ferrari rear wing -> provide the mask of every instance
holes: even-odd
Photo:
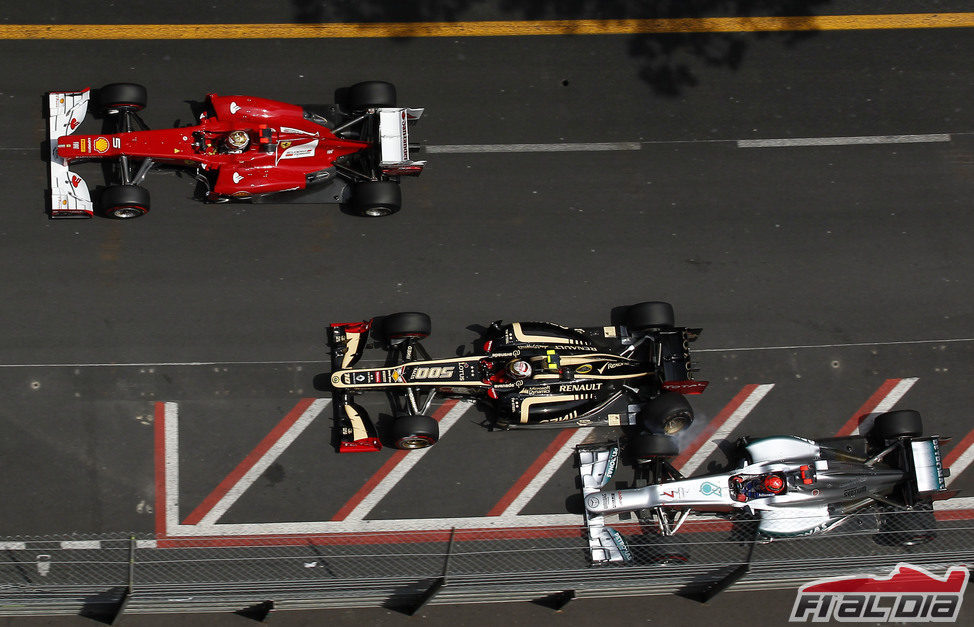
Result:
[[[379,120],[380,167],[385,174],[392,176],[419,176],[427,161],[414,161],[410,159],[410,149],[408,139],[408,123],[419,119],[423,113],[424,109],[392,108],[380,108],[378,112]]]
[[[51,198],[50,214],[51,218],[89,218],[93,216],[93,208],[87,185],[82,178],[68,169],[67,161],[57,154],[58,139],[73,133],[85,118],[90,97],[90,89],[77,92],[49,92],[48,97],[48,135],[50,151],[49,165]]]

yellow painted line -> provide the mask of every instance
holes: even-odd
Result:
[[[602,35],[737,32],[808,31],[884,29],[974,28],[974,12],[960,13],[940,13],[766,17],[738,17],[647,19],[438,22],[385,23],[273,24],[135,24],[117,25],[95,24],[0,24],[0,40],[79,40],[268,39],[518,36],[545,35]]]

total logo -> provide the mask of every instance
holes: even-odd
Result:
[[[966,566],[951,566],[943,576],[937,576],[923,568],[900,562],[888,576],[862,575],[819,579],[803,585],[799,590],[789,618],[789,622],[827,622],[833,620],[842,622],[956,622],[970,574]]]

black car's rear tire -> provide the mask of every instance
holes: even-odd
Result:
[[[401,190],[397,181],[369,181],[355,184],[352,189],[351,198],[351,206],[356,214],[365,217],[380,217],[390,215],[397,212],[401,207]]]
[[[431,333],[431,320],[428,314],[420,312],[400,312],[385,317],[382,322],[382,332],[387,339],[416,338],[423,339]]]
[[[103,113],[125,109],[136,111],[144,109],[147,103],[147,90],[143,85],[128,83],[115,83],[104,86],[99,90],[98,101]]]
[[[692,424],[694,417],[692,408],[684,396],[676,392],[664,390],[654,399],[646,403],[638,416],[640,426],[647,431],[654,434],[673,435],[686,429]]]
[[[632,305],[626,312],[625,318],[627,329],[637,332],[653,328],[672,328],[676,322],[672,305],[666,302],[650,301]]]
[[[149,191],[145,188],[137,185],[113,185],[104,189],[101,194],[100,203],[105,216],[117,219],[130,219],[142,216],[149,211],[150,205]]]
[[[397,95],[394,84],[382,81],[365,81],[351,86],[348,91],[348,103],[351,110],[356,112],[371,108],[396,107]]]
[[[642,434],[632,438],[629,444],[629,452],[635,463],[645,463],[650,461],[655,458],[671,458],[676,456],[679,452],[678,446],[675,440],[668,436],[657,434]]]
[[[411,450],[426,448],[438,442],[439,432],[437,421],[428,416],[416,414],[405,414],[397,417],[392,426],[392,437],[395,447],[399,449]]]
[[[920,436],[923,430],[921,417],[918,411],[912,410],[899,410],[881,414],[876,417],[869,435],[875,440],[880,442],[895,439],[899,437],[913,437]]]

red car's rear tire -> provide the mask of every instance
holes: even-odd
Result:
[[[397,99],[396,89],[393,84],[381,81],[365,81],[351,86],[348,91],[348,101],[350,109],[354,112],[372,108],[395,107]]]
[[[401,191],[399,185],[396,181],[368,181],[355,184],[352,190],[351,205],[357,215],[368,217],[380,217],[390,215],[398,211],[401,207]]]

